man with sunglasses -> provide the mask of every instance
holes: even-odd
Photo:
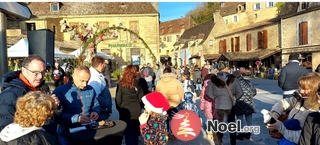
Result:
[[[43,79],[46,72],[45,62],[40,56],[36,55],[30,55],[23,60],[22,65],[21,71],[16,71],[8,72],[1,77],[0,84],[1,91],[0,98],[0,131],[7,125],[13,122],[14,115],[16,110],[16,102],[19,97],[25,94],[30,91],[35,91],[39,90],[45,93],[50,93],[50,89]],[[51,134],[56,135],[55,130],[51,130],[52,124],[44,125],[44,129]],[[60,103],[56,96],[52,95],[55,100],[57,105]]]

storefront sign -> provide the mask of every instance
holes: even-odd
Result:
[[[108,47],[132,47],[132,44],[108,44]]]

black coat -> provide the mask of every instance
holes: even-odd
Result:
[[[132,88],[123,87],[122,85],[118,84],[116,91],[116,98],[115,96],[116,107],[119,113],[120,119],[121,120],[127,121],[131,119],[137,120],[139,117],[141,113],[142,106],[141,105],[141,98],[146,94],[140,82],[138,81],[136,81],[134,86],[136,87],[131,89]]]
[[[2,91],[0,94],[0,131],[6,126],[11,123],[13,122],[13,118],[16,111],[16,102],[18,98],[24,95],[28,92],[31,91],[22,81],[19,77],[21,71],[12,71],[14,72],[9,72],[3,75],[0,81],[0,89],[1,87]],[[50,134],[56,135],[56,131],[51,129],[56,128],[57,128],[55,122],[51,122],[50,124],[43,126],[46,130],[46,131],[52,133]],[[37,88],[39,90],[45,93],[50,93],[49,86],[45,84],[44,80]]]
[[[0,145],[58,145],[60,144],[57,138],[46,132],[42,130],[36,130],[27,134],[16,139],[12,140],[8,142],[3,142],[5,141],[0,140]]]

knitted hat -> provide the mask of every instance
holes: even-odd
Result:
[[[220,71],[226,68],[226,63],[222,61],[220,61],[217,66],[217,69]]]
[[[152,111],[156,113],[159,113],[165,115],[168,113],[166,111],[169,109],[170,105],[166,98],[160,93],[158,92],[153,92],[146,95],[147,96],[142,97],[142,101],[145,105],[148,108]]]
[[[298,60],[299,58],[299,56],[295,53],[291,53],[289,56],[289,60]]]

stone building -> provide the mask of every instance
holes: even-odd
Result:
[[[23,22],[9,22],[8,27],[8,35],[14,42],[14,37],[16,38],[25,37],[26,31],[45,29],[49,29],[55,33],[55,47],[56,47],[65,52],[70,52],[81,47],[81,39],[87,36],[92,37],[94,32],[98,32],[113,26],[117,27],[118,26],[127,29],[120,29],[108,30],[105,35],[99,37],[102,41],[96,44],[97,51],[100,51],[113,56],[115,64],[119,66],[132,63],[139,64],[150,62],[152,62],[152,58],[149,51],[145,47],[140,38],[150,47],[151,51],[159,61],[159,20],[158,5],[156,2],[152,3],[148,2],[69,2],[32,2],[28,4],[33,16],[30,20]],[[139,35],[137,36],[128,32],[130,30]]]
[[[291,3],[286,3],[282,9],[287,10],[280,13],[282,17],[281,22],[281,42],[283,66],[287,63],[290,53],[300,53],[301,62],[308,61],[312,63],[312,71],[320,64],[320,39],[318,35],[320,32],[319,18],[320,8],[320,2],[293,2]],[[283,13],[287,13],[287,15],[281,14]]]
[[[230,30],[246,26],[262,21],[276,17],[278,13],[277,9],[275,6],[276,2],[223,2],[221,3],[220,14],[224,20]]]
[[[160,60],[165,63],[166,61],[170,61],[174,64],[173,60],[176,62],[178,56],[178,52],[175,50],[174,45],[179,39],[185,30],[195,26],[195,23],[193,19],[189,16],[190,17],[185,17],[178,19],[168,21],[160,23],[160,31],[159,29],[160,35]]]

